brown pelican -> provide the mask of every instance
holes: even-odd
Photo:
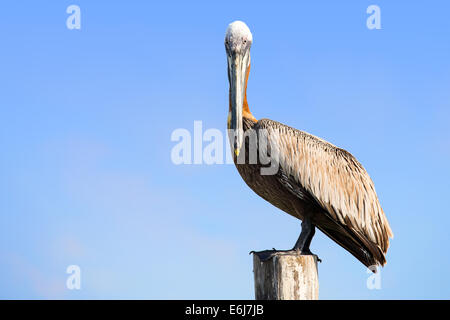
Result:
[[[300,235],[292,250],[302,254],[312,254],[309,248],[316,227],[333,240],[348,251],[366,266],[384,265],[386,261],[385,255],[389,246],[389,240],[393,235],[386,217],[381,207],[372,181],[365,169],[350,153],[320,138],[269,119],[256,120],[248,108],[246,91],[250,67],[250,49],[252,42],[252,34],[245,23],[237,21],[229,25],[226,32],[225,43],[228,64],[229,94],[229,112],[227,125],[234,161],[239,173],[248,186],[257,194],[275,206],[302,221]],[[250,161],[252,151],[250,139],[246,136],[248,132],[265,132],[260,136],[266,138],[266,153],[276,153],[277,170],[272,174],[261,174],[264,165],[259,157],[254,163]],[[271,256],[270,251],[262,251],[259,256],[267,260]],[[257,153],[263,148],[261,140],[257,140],[256,147]]]

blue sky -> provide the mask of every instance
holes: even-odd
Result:
[[[247,252],[271,248],[291,248],[300,232],[300,222],[262,200],[245,185],[233,165],[174,165],[171,161],[171,133],[179,127],[192,131],[194,120],[203,120],[203,127],[225,130],[228,107],[228,86],[223,42],[226,25],[235,20],[244,20],[253,32],[252,65],[248,90],[249,105],[256,118],[270,118],[314,134],[352,152],[370,173],[395,235],[387,256],[388,264],[381,272],[382,289],[368,290],[366,269],[352,256],[318,231],[310,248],[324,260],[319,266],[320,299],[450,299],[449,200],[450,192],[450,35],[449,4],[445,1],[319,1],[299,2],[227,1],[223,2],[75,1],[4,1],[0,13],[0,264],[0,298],[54,298],[253,299],[252,259]],[[66,267],[75,264],[81,267],[81,290],[66,289]],[[67,7],[73,3],[81,7],[81,30],[66,29]],[[381,7],[381,30],[368,30],[366,8],[373,3]]]

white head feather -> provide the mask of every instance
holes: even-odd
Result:
[[[239,39],[246,40],[252,42],[252,35],[249,28],[248,27],[244,22],[240,21],[236,21],[229,24],[229,25],[226,31],[226,37],[224,38],[231,40],[235,39]]]

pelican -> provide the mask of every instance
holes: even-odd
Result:
[[[250,30],[244,22],[236,21],[228,26],[225,37],[225,46],[227,57],[229,88],[229,110],[227,126],[235,166],[246,184],[258,195],[276,207],[302,221],[300,235],[291,251],[303,255],[312,255],[310,244],[317,228],[349,252],[367,267],[385,265],[389,241],[394,236],[378,199],[373,182],[364,168],[352,154],[318,137],[269,119],[256,120],[250,111],[247,100],[247,86],[250,68],[250,50],[253,40]],[[261,136],[267,139],[265,146],[267,153],[276,153],[277,170],[272,174],[262,174],[261,169],[265,167],[260,158],[251,164],[251,142],[246,137],[248,132],[265,132]],[[269,259],[275,251],[266,250],[259,253],[262,258]],[[258,152],[264,147],[259,139],[255,145]]]

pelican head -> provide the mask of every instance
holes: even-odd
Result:
[[[243,22],[239,21],[235,21],[228,26],[225,37],[225,46],[227,55],[228,69],[228,76],[230,87],[230,113],[228,117],[228,129],[235,131],[233,144],[234,152],[238,157],[243,141],[243,108],[245,92],[245,83],[250,64],[250,49],[252,42],[252,35],[247,25]]]

